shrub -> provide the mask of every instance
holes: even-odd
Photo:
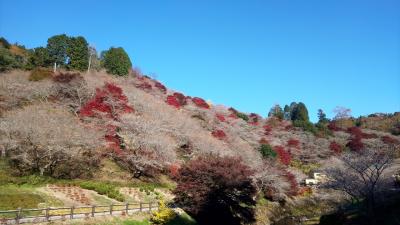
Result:
[[[132,66],[132,64],[128,55],[123,48],[119,47],[120,48],[115,48],[113,47],[104,53],[103,64],[109,74],[110,73],[114,75],[123,76],[124,76],[128,74],[130,69]]]
[[[341,153],[343,149],[341,145],[333,141],[334,142],[331,142],[329,147],[331,151],[332,151],[337,154],[340,154]]]
[[[66,73],[60,72],[53,76],[53,81],[59,83],[68,83],[72,81],[74,79],[82,79],[80,73]]]
[[[336,122],[334,121],[333,121],[329,123],[327,127],[328,127],[329,130],[334,131],[339,131],[343,130],[339,127],[338,127]]]
[[[305,131],[312,132],[310,133],[316,134],[317,132],[317,130],[314,125],[310,122],[308,121],[296,120],[292,122],[295,127],[299,127],[301,128]]]
[[[177,215],[173,210],[167,207],[164,201],[160,201],[159,204],[158,210],[152,213],[150,220],[152,223],[153,224],[157,224],[164,225],[168,222],[175,218]]]
[[[192,97],[192,102],[198,107],[200,108],[209,109],[210,107],[208,103],[203,99],[202,98],[194,97],[193,99]]]
[[[288,147],[295,148],[299,149],[300,147],[300,141],[296,139],[289,139],[287,142]]]
[[[216,118],[221,122],[225,122],[226,120],[224,116],[225,115],[220,114],[216,114]]]
[[[167,102],[167,104],[172,106],[178,109],[182,106],[180,104],[174,95],[170,95],[168,96],[167,97],[166,104]]]
[[[161,83],[158,81],[154,81],[155,85],[154,86],[159,89],[162,93],[166,94],[167,90],[166,86]]]
[[[384,144],[395,145],[400,144],[400,141],[396,139],[389,136],[385,136],[381,137],[382,142],[386,143]]]
[[[261,144],[261,147],[260,145],[259,150],[261,154],[264,158],[276,158],[277,156],[277,154],[272,148],[269,144]]]
[[[136,87],[142,90],[152,90],[152,85],[146,81],[144,81],[140,83],[135,85],[135,87]]]
[[[212,136],[213,136],[218,139],[222,140],[226,138],[227,137],[225,132],[222,130],[216,130],[212,131]]]
[[[260,144],[269,144],[267,140],[265,138],[261,138],[259,141]]]
[[[257,190],[252,180],[253,171],[238,158],[230,157],[220,157],[212,155],[208,155],[199,157],[190,161],[182,167],[176,180],[177,188],[172,192],[176,195],[175,202],[198,221],[200,224],[217,225],[224,224],[237,225],[245,223],[251,223],[255,221],[255,206],[256,204],[255,197]]]
[[[31,71],[29,78],[30,81],[40,81],[50,77],[54,74],[53,73],[50,69],[42,68],[35,68],[35,69]]]
[[[363,149],[364,147],[364,145],[361,140],[361,137],[357,136],[353,136],[350,140],[346,145],[346,146],[350,148],[350,150],[358,152],[359,151]]]
[[[79,183],[79,185],[81,188],[95,191],[100,194],[108,196],[108,197],[116,200],[122,202],[125,200],[122,194],[119,192],[117,187],[111,184],[99,182],[90,181],[87,181]]]
[[[299,191],[299,187],[295,177],[292,173],[288,172],[287,173],[286,171],[285,176],[290,185],[290,189],[287,194],[291,196],[295,196],[297,195]]]
[[[249,119],[248,115],[245,114],[240,112],[237,112],[236,115],[237,117],[242,119],[247,122],[249,121]]]
[[[260,118],[261,120],[261,116],[259,116],[259,115],[255,113],[251,113],[249,116],[249,121],[248,121],[251,125],[258,126],[259,122]]]
[[[347,130],[347,132],[353,136],[362,138],[363,137],[363,133],[359,127],[349,127]]]
[[[264,132],[265,135],[269,135],[271,133],[272,129],[273,128],[269,125],[265,125],[263,126]]]
[[[281,162],[283,164],[287,166],[288,165],[290,165],[291,161],[291,156],[289,152],[285,150],[283,146],[276,146],[275,145],[274,150],[278,155]]]
[[[180,105],[181,106],[187,105],[187,101],[186,96],[185,96],[181,93],[175,92],[173,95],[176,99]]]

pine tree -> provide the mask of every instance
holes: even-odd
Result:
[[[89,52],[88,44],[85,38],[81,36],[77,36],[79,37],[73,37],[69,38],[68,43],[67,50],[67,54],[69,58],[68,67],[69,69],[83,71],[87,69],[88,68]]]
[[[124,76],[128,74],[132,66],[132,64],[128,55],[122,47],[116,48],[111,47],[108,51],[104,52],[102,52],[101,57],[103,60],[102,65],[106,68],[107,72],[116,75],[120,76]]]

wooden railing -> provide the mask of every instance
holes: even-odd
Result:
[[[147,203],[136,203],[116,204],[104,206],[94,206],[64,207],[55,208],[53,207],[49,208],[33,209],[24,209],[20,208],[16,210],[0,211],[0,223],[1,225],[45,222],[58,220],[77,219],[87,219],[91,217],[105,216],[109,215],[128,216],[126,215],[142,212],[150,212],[158,209],[158,203],[152,202]]]

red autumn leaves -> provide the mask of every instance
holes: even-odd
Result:
[[[89,117],[100,119],[119,121],[120,115],[126,113],[130,113],[134,111],[132,107],[128,105],[128,99],[123,93],[122,89],[114,84],[110,83],[106,83],[104,87],[96,89],[96,93],[94,97],[90,100],[82,107],[80,111],[80,115],[82,118]],[[106,129],[105,140],[109,143],[109,147],[117,153],[121,153],[121,141],[117,133],[118,128],[114,125],[109,124],[104,127]]]

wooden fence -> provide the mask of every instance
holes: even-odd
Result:
[[[124,216],[140,212],[150,212],[158,209],[158,203],[151,202],[147,203],[134,203],[118,204],[103,206],[94,206],[65,207],[55,208],[29,209],[24,209],[20,208],[16,210],[0,211],[0,225],[31,223],[49,222],[49,221],[73,219],[87,219],[91,217],[95,217],[111,215],[118,216]]]

